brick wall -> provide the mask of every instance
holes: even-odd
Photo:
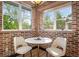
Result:
[[[57,37],[61,35],[62,35],[62,32],[65,38],[66,36],[67,40],[67,46],[66,55],[69,56],[79,56],[79,51],[78,53],[79,49],[79,22],[78,24],[79,20],[78,21],[79,16],[78,13],[79,15],[79,2],[72,2],[72,7],[73,9],[72,8],[73,12],[73,23],[72,24],[73,32],[71,31],[72,32],[68,31],[62,31],[64,32],[58,31],[40,31],[40,29],[41,23],[40,25],[41,21],[41,20],[40,16],[42,15],[41,12],[43,11],[38,11],[37,8],[33,8],[33,12],[36,13],[32,16],[34,16],[33,21],[34,19],[33,25],[35,26],[34,30],[35,28],[35,31],[10,31],[4,32],[6,31],[1,31],[2,29],[2,15],[1,17],[2,13],[2,2],[0,2],[0,56],[8,56],[12,54],[14,54],[13,43],[13,37],[16,36],[23,36],[25,38],[36,36],[41,36],[53,38],[51,39],[53,40]],[[51,7],[53,5],[52,3]]]
[[[2,37],[3,39],[2,35],[1,30],[0,33],[0,56],[4,55],[3,54],[3,49],[2,51],[3,46],[1,45],[3,44],[2,41],[3,43]],[[2,2],[0,2],[0,30],[2,29]]]
[[[33,28],[33,30],[31,31],[2,31],[2,2],[0,2],[0,56],[9,56],[13,54],[14,54],[13,42],[13,38],[16,36],[23,36],[25,38],[36,36],[36,33],[34,29],[34,25]],[[33,10],[33,12],[34,12],[34,11]],[[34,21],[33,20],[33,22],[34,22]]]
[[[14,54],[14,49],[13,46],[14,48],[13,43],[13,38],[16,36],[23,36],[25,38],[33,37],[35,33],[34,31],[26,31],[28,32],[22,31],[17,31],[13,32],[2,32],[3,36],[3,40],[2,38],[3,42],[2,45],[3,43],[3,56],[8,56],[12,54]]]
[[[76,2],[76,12],[75,10],[76,15],[77,25],[77,29],[76,36],[77,34],[76,42],[76,46],[78,57],[79,55],[79,51],[78,53],[79,49],[79,2]],[[77,49],[77,47],[78,47],[78,48]]]
[[[63,36],[67,38],[67,49],[66,49],[66,56],[79,56],[79,52],[78,51],[79,51],[79,39],[78,38],[79,38],[78,34],[79,35],[78,33],[79,33],[78,31],[79,31],[79,23],[78,22],[79,22],[78,18],[79,18],[79,15],[78,14],[79,14],[78,9],[79,9],[79,3],[78,2],[72,2],[72,15],[74,16],[72,18],[73,18],[73,21],[72,21],[72,29],[73,31],[63,31],[63,32],[62,31],[44,31],[44,30],[41,30],[41,26],[42,26],[42,13],[44,10],[49,9],[59,5],[58,6],[61,5],[61,3],[63,4],[68,2],[62,2],[60,3],[60,2],[57,3],[56,1],[55,3],[53,2],[49,4],[48,4],[49,6],[47,7],[47,6],[44,6],[43,5],[38,8],[38,12],[40,15],[39,17],[41,18],[38,21],[39,23],[38,25],[39,25],[38,34],[39,34],[39,36],[48,37],[52,38],[53,41],[56,37],[61,36],[63,34]],[[39,8],[41,8],[40,10]],[[54,3],[54,4],[53,4]],[[56,3],[56,4],[55,3]]]

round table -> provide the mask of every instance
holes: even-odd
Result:
[[[34,44],[37,45],[38,49],[38,57],[39,55],[39,45],[43,44],[47,44],[52,42],[52,39],[44,37],[34,37],[30,38],[24,39],[26,40],[24,41],[30,44]]]

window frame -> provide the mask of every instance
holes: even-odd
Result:
[[[57,29],[56,23],[57,25],[56,21],[56,17],[55,16],[54,26],[53,24],[54,28],[52,29],[45,29],[44,26],[44,13],[47,11],[53,10],[52,11],[54,10],[54,12],[58,10],[58,7],[60,9],[64,7],[66,7],[70,5],[72,9],[72,4],[73,3],[69,2],[67,3],[66,3],[62,5],[52,8],[48,9],[43,11],[43,15],[42,22],[43,23],[42,26],[43,27],[42,30],[47,31],[62,31],[61,29]],[[68,29],[68,24],[65,23],[65,29],[63,31],[72,31],[72,29]],[[72,21],[69,21],[69,23],[72,23]]]
[[[9,0],[10,5],[12,3],[12,5],[17,5],[20,10],[19,11],[20,13],[17,13],[20,14],[21,16],[21,12],[22,7],[25,7],[27,11],[28,9],[31,13],[31,28],[29,29],[24,29],[22,28],[22,24],[20,24],[22,20],[20,18],[19,20],[19,15],[18,16],[19,21],[18,22],[19,28],[15,29],[4,29],[3,24],[4,23],[3,20],[4,20],[3,17],[3,7],[4,3],[8,3],[4,1],[2,3],[2,31],[32,31],[32,8],[28,8],[28,5],[24,6],[23,4],[17,2],[11,2],[13,1],[10,2]],[[21,18],[22,18],[23,17],[21,17]],[[21,26],[20,27],[20,25],[21,25]]]

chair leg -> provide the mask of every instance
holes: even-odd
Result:
[[[46,52],[46,56],[48,57],[48,52]]]
[[[23,57],[25,57],[25,54],[23,54]]]
[[[30,50],[30,54],[32,58],[32,50]]]

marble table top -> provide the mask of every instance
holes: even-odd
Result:
[[[52,39],[44,37],[31,37],[33,38],[29,38],[25,39],[25,42],[32,44],[47,44],[52,42]]]

